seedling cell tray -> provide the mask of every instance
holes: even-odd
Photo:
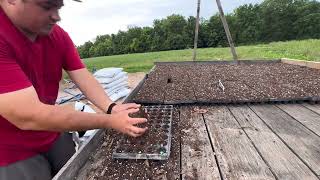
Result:
[[[152,105],[143,107],[148,115],[148,131],[142,136],[138,138],[133,138],[126,136],[124,136],[119,140],[117,145],[113,151],[112,158],[117,159],[138,159],[161,160],[166,160],[170,157],[171,139],[172,136],[171,131],[172,127],[172,123],[173,105]]]

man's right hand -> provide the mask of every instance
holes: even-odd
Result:
[[[139,111],[139,109],[130,109],[123,111],[110,115],[112,122],[110,122],[110,127],[120,132],[131,136],[136,137],[143,135],[148,128],[140,128],[134,125],[147,122],[147,119],[143,118],[132,118],[128,115]]]

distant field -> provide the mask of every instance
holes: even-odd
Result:
[[[273,43],[249,46],[243,46],[237,47],[237,52],[240,59],[269,59],[288,58],[315,61],[320,61],[320,40],[303,40],[299,41],[277,42]],[[84,59],[84,61],[90,71],[94,67],[98,69],[106,67],[123,67],[128,72],[147,72],[152,68],[153,62],[160,61],[192,61],[192,48],[187,50],[165,51],[160,52],[144,53],[131,54],[101,57]],[[231,60],[232,56],[229,48],[204,48],[202,49],[198,49],[198,60]]]

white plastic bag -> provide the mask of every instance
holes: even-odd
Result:
[[[129,95],[131,91],[131,90],[127,88],[124,88],[120,90],[115,92],[114,94],[110,96],[110,98],[112,101],[116,101],[123,97],[125,97]]]
[[[120,83],[112,87],[105,89],[105,91],[107,94],[111,93],[111,92],[116,90],[120,88],[127,87],[128,87],[128,82],[126,81],[121,83]]]
[[[123,71],[123,68],[104,68],[102,69],[101,69],[95,72],[94,75],[96,77],[102,77],[111,78],[115,76],[119,73]]]
[[[107,92],[108,96],[110,97],[111,96],[115,93],[125,88],[129,89],[129,87],[127,86],[123,86],[119,87],[109,92]]]
[[[109,78],[111,77],[96,77],[97,81],[101,84],[107,84],[122,78],[125,77],[127,77],[127,73],[125,72],[121,72],[115,75],[116,76]]]
[[[103,88],[105,89],[109,89],[120,84],[120,83],[127,82],[128,81],[128,77],[126,76],[125,76],[121,78],[108,84],[102,84]]]

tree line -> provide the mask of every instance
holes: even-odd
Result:
[[[265,0],[260,4],[249,4],[243,5],[235,9],[234,12],[226,15],[234,41],[238,45],[244,45],[277,41],[281,41],[301,39],[320,39],[320,2],[313,0]],[[77,47],[81,57],[82,58],[132,53],[136,53],[193,48],[193,42],[196,19],[194,16],[186,17],[176,14],[174,14],[163,19],[154,20],[152,27],[129,27],[127,31],[120,31],[116,34],[112,34],[100,35],[96,37],[94,42],[89,41]],[[214,47],[224,47],[228,46],[227,39],[218,13],[207,19],[202,18],[200,24],[198,46],[199,48]]]

